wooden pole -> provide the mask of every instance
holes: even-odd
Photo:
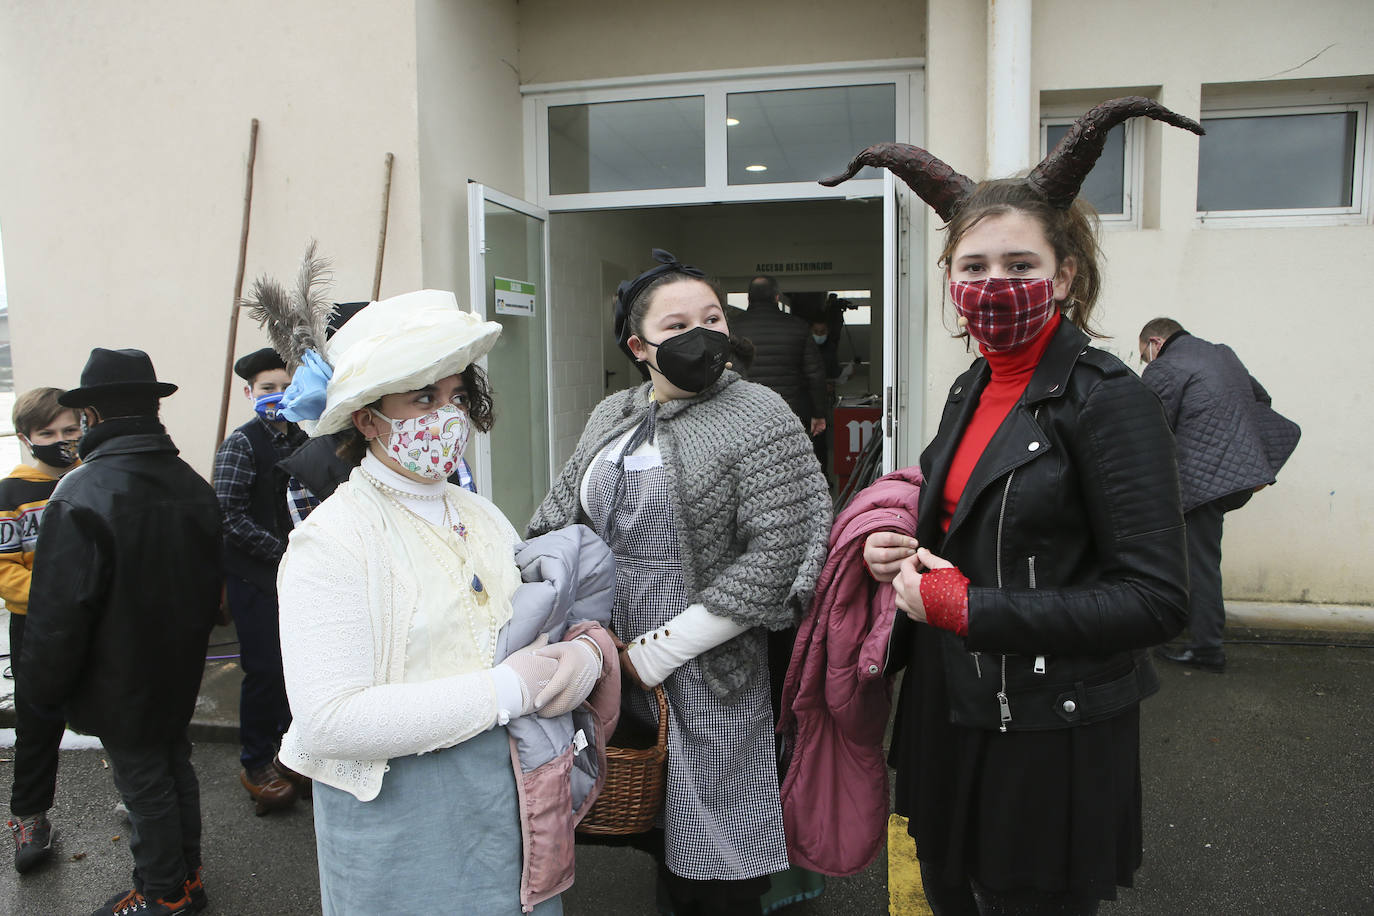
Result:
[[[376,302],[379,298],[381,279],[386,241],[389,210],[389,202],[394,156],[391,152],[387,152],[385,162],[385,178],[380,230],[371,299]]]
[[[252,119],[238,260],[227,341],[221,404],[217,430],[216,447],[226,437],[228,412],[232,387],[234,353],[236,344],[237,327],[246,265],[246,250],[249,232],[256,149],[259,127],[259,119]]]

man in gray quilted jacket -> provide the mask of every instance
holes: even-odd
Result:
[[[1297,445],[1300,427],[1271,409],[1271,398],[1227,345],[1211,343],[1188,333],[1172,318],[1157,318],[1147,323],[1138,336],[1143,380],[1160,398],[1176,438],[1182,502],[1187,530],[1190,588],[1190,642],[1181,648],[1159,647],[1154,652],[1162,659],[1218,673],[1225,670],[1225,653],[1221,642],[1225,618],[1220,567],[1224,514],[1245,504],[1255,491],[1275,482],[1277,473]]]

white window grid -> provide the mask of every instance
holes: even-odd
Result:
[[[1370,189],[1374,179],[1370,154],[1371,143],[1367,101],[1328,104],[1203,108],[1200,120],[1231,117],[1251,117],[1354,112],[1357,119],[1354,156],[1352,172],[1351,205],[1347,207],[1331,207],[1197,211],[1198,224],[1229,228],[1264,228],[1306,226],[1357,225],[1367,223],[1370,216]]]
[[[536,203],[550,211],[558,211],[800,199],[845,199],[882,197],[883,178],[852,179],[832,189],[811,181],[730,185],[727,173],[727,96],[732,93],[890,84],[895,87],[895,140],[909,142],[912,120],[911,76],[922,64],[917,59],[857,65],[803,67],[784,73],[744,70],[648,77],[632,81],[609,80],[572,84],[534,85],[523,87],[525,128],[537,141],[527,149],[526,168],[527,187],[534,187]],[[703,96],[705,125],[705,181],[703,186],[564,194],[550,193],[548,109],[555,106],[622,101],[644,101],[689,96]]]
[[[1141,208],[1139,202],[1144,180],[1143,156],[1139,152],[1139,124],[1135,120],[1122,123],[1124,137],[1123,146],[1123,186],[1122,190],[1123,212],[1114,214],[1098,213],[1103,229],[1116,230],[1139,229],[1141,224]],[[1049,154],[1048,131],[1050,127],[1072,125],[1082,115],[1081,111],[1078,115],[1066,116],[1046,116],[1041,118],[1039,133],[1040,156],[1041,160]]]

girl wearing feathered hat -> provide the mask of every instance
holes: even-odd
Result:
[[[613,549],[617,563],[613,628],[628,645],[621,664],[643,687],[664,686],[669,709],[666,795],[661,827],[641,841],[658,860],[660,887],[678,912],[757,913],[770,876],[787,868],[770,695],[769,633],[793,627],[812,592],[824,557],[830,518],[829,492],[805,430],[779,395],[729,370],[730,339],[720,294],[699,271],[656,249],[657,265],[620,286],[614,303],[617,343],[643,367],[647,380],[642,386],[611,395],[595,408],[570,459],[529,525],[533,535],[585,519]],[[657,708],[647,692],[631,690],[624,714],[644,726],[656,726]]]
[[[280,746],[283,764],[314,780],[315,822],[323,909],[326,914],[460,909],[487,914],[519,914],[525,901],[536,914],[562,912],[557,894],[572,877],[543,895],[523,896],[522,810],[507,724],[526,715],[563,716],[583,702],[602,669],[600,647],[581,638],[540,648],[537,641],[493,664],[522,574],[515,561],[516,531],[487,499],[446,482],[473,431],[491,428],[492,398],[476,362],[492,348],[501,327],[460,310],[452,293],[426,290],[372,303],[337,332],[321,350],[306,353],[282,404],[286,416],[303,421],[315,437],[350,430],[339,452],[358,467],[293,533],[279,575],[283,666],[294,719]]]
[[[1091,210],[1076,195],[1111,126],[1140,114],[1200,133],[1201,127],[1144,97],[1106,102],[1083,117],[1048,158],[1025,178],[975,183],[916,147],[886,143],[862,152],[838,183],[864,165],[885,165],[905,180],[949,224],[941,261],[958,322],[983,355],[950,386],[938,431],[920,458],[923,479],[915,538],[889,531],[869,535],[863,557],[874,579],[894,586],[899,617],[890,642],[891,671],[906,665],[892,750],[897,766],[896,810],[909,816],[927,898],[935,914],[1088,914],[1131,882],[1142,857],[1138,703],[1159,688],[1144,650],[1176,635],[1187,620],[1187,579],[1184,533],[1172,437],[1157,399],[1118,359],[1089,345],[1100,276]]]

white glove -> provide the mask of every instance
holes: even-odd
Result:
[[[602,668],[602,659],[599,647],[588,636],[581,636],[572,640],[551,644],[537,651],[540,656],[557,659],[557,672],[547,686],[535,699],[535,707],[541,717],[552,718],[568,713],[580,705],[594,689]]]
[[[712,613],[702,604],[693,604],[660,628],[643,634],[627,645],[625,651],[640,682],[647,690],[660,684],[686,662],[750,629],[727,618]]]
[[[547,644],[547,636],[542,636],[533,643],[509,655],[503,662],[492,669],[493,677],[497,685],[498,703],[504,716],[498,716],[498,723],[503,724],[511,718],[528,714],[537,708],[536,699],[548,686],[558,672],[559,664],[556,658],[547,657],[539,652]],[[512,675],[519,690],[518,708],[513,691],[506,695]]]

